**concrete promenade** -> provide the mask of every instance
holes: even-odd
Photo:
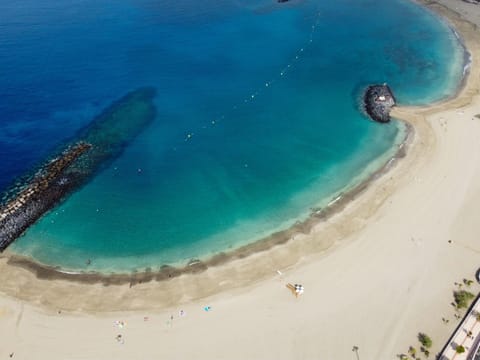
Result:
[[[478,295],[474,303],[470,308],[469,311],[455,331],[444,348],[439,357],[440,360],[480,360],[479,348],[480,342],[480,298]],[[458,346],[462,346],[465,348],[465,352],[459,354],[456,350]]]

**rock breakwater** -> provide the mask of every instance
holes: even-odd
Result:
[[[4,202],[0,206],[0,252],[2,252],[45,213],[74,191],[78,189],[121,154],[131,141],[155,118],[156,110],[153,101],[156,91],[152,88],[141,88],[128,94],[114,103],[93,120],[91,124],[79,132],[73,141],[65,146],[64,150],[52,160],[46,162],[35,174],[14,187],[4,198]]]
[[[91,145],[86,143],[79,143],[68,148],[58,157],[52,160],[39,170],[30,182],[14,198],[9,201],[1,208],[0,217],[0,252],[5,249],[33,223],[47,211],[75,185],[75,178],[70,174],[65,173],[66,169],[71,166],[74,161],[91,148]]]

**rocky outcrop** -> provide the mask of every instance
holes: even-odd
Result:
[[[33,175],[18,184],[4,196],[3,202],[0,206],[0,252],[3,251],[46,212],[51,209],[67,196],[90,180],[100,171],[121,154],[125,148],[154,118],[156,113],[153,101],[155,90],[151,88],[142,88],[128,94],[113,104],[93,120],[91,124],[79,132],[73,145],[67,145],[66,149],[52,160],[48,161]]]
[[[390,112],[392,107],[396,105],[396,101],[392,92],[389,86],[385,84],[381,85],[372,85],[367,87],[364,94],[363,101],[364,108],[366,113],[374,120],[378,122],[385,123],[390,122]]]
[[[18,195],[9,201],[1,208],[0,215],[0,253],[4,250],[33,223],[47,211],[74,186],[74,179],[64,173],[72,164],[72,163],[91,148],[90,144],[81,142],[67,149],[58,157],[50,161],[42,168],[37,173],[28,184],[25,185]]]

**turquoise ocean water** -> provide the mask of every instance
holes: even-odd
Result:
[[[58,3],[45,0],[21,0],[17,2],[0,1],[0,133],[0,191],[44,159],[117,98],[140,86],[155,86],[158,117],[113,164],[29,229],[10,249],[42,262],[72,270],[86,269],[86,259],[92,260],[89,270],[124,271],[184,263],[251,242],[307,217],[313,207],[324,206],[339,192],[368,175],[393,154],[405,131],[395,122],[384,126],[369,121],[358,109],[359,92],[366,84],[389,82],[401,104],[425,104],[452,94],[462,77],[464,56],[461,46],[448,26],[428,11],[406,0],[366,1],[293,0],[283,4],[265,0],[209,0],[201,2],[189,0],[70,0]]]

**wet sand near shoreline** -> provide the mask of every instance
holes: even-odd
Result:
[[[380,168],[372,173],[364,180],[332,199],[326,207],[315,209],[305,221],[297,221],[295,225],[285,230],[277,232],[265,238],[226,253],[219,253],[204,261],[193,258],[185,267],[162,266],[160,271],[149,270],[132,273],[118,273],[78,272],[72,272],[42,264],[23,256],[13,253],[7,253],[6,257],[9,265],[17,266],[30,271],[41,279],[59,279],[88,284],[99,283],[106,285],[113,285],[128,284],[133,285],[144,282],[167,280],[185,274],[199,273],[210,267],[226,264],[230,261],[247,257],[259,252],[265,252],[276,246],[285,244],[297,236],[310,234],[318,224],[327,220],[344,209],[348,204],[356,199],[374,182],[393,168],[399,160],[405,157],[408,147],[413,140],[413,127],[408,123],[404,123],[406,130],[404,140],[398,147],[393,157],[389,158]],[[323,250],[324,245],[320,245],[320,250]]]
[[[129,292],[135,297],[135,286],[139,285],[157,287],[159,282],[185,281],[190,275],[194,276],[191,280],[200,282],[204,272],[213,272],[224,267],[230,275],[223,281],[231,282],[236,287],[248,286],[252,281],[249,271],[256,274],[255,282],[272,277],[272,267],[258,267],[258,257],[273,254],[277,256],[275,268],[282,269],[295,265],[304,255],[323,252],[334,245],[335,237],[343,238],[359,228],[336,223],[345,220],[346,214],[341,214],[376,182],[391,171],[406,154],[414,139],[414,129],[409,123],[405,123],[406,129],[405,139],[400,145],[394,156],[364,181],[332,200],[330,206],[312,212],[308,219],[295,225],[287,230],[272,234],[271,236],[228,253],[220,253],[205,261],[193,260],[183,268],[163,266],[159,272],[149,271],[124,274],[81,273],[69,272],[43,265],[24,257],[9,253],[0,257],[0,266],[5,266],[15,272],[11,279],[16,279],[23,274],[33,280],[71,282],[73,287],[78,286],[81,293],[82,284],[88,286],[94,284],[105,287],[110,286],[128,286]],[[128,301],[115,305],[110,302],[104,310],[97,307],[85,307],[88,300],[80,306],[86,311],[108,311],[129,308]],[[177,297],[169,290],[168,298],[162,302],[156,301],[160,308],[175,304]],[[192,299],[202,298],[216,293],[219,289],[201,286],[207,291],[192,295]],[[228,268],[234,262],[233,269],[239,262],[242,266],[237,279],[233,278]],[[1,282],[0,289],[7,288],[9,281],[7,273]],[[327,223],[336,216],[341,216],[343,220],[337,220],[331,224]],[[78,302],[71,307],[59,306],[65,309],[76,310]],[[37,299],[42,303],[51,301],[42,297]],[[10,290],[14,290],[17,282],[13,281]],[[382,203],[383,199],[374,201],[377,206]],[[18,292],[15,296],[22,298],[22,293]],[[369,213],[374,211],[374,207],[369,207]],[[32,301],[27,296],[23,300]],[[248,275],[243,274],[245,268]],[[324,234],[330,235],[323,239]],[[143,309],[142,305],[137,309]],[[229,287],[225,286],[223,291]]]

